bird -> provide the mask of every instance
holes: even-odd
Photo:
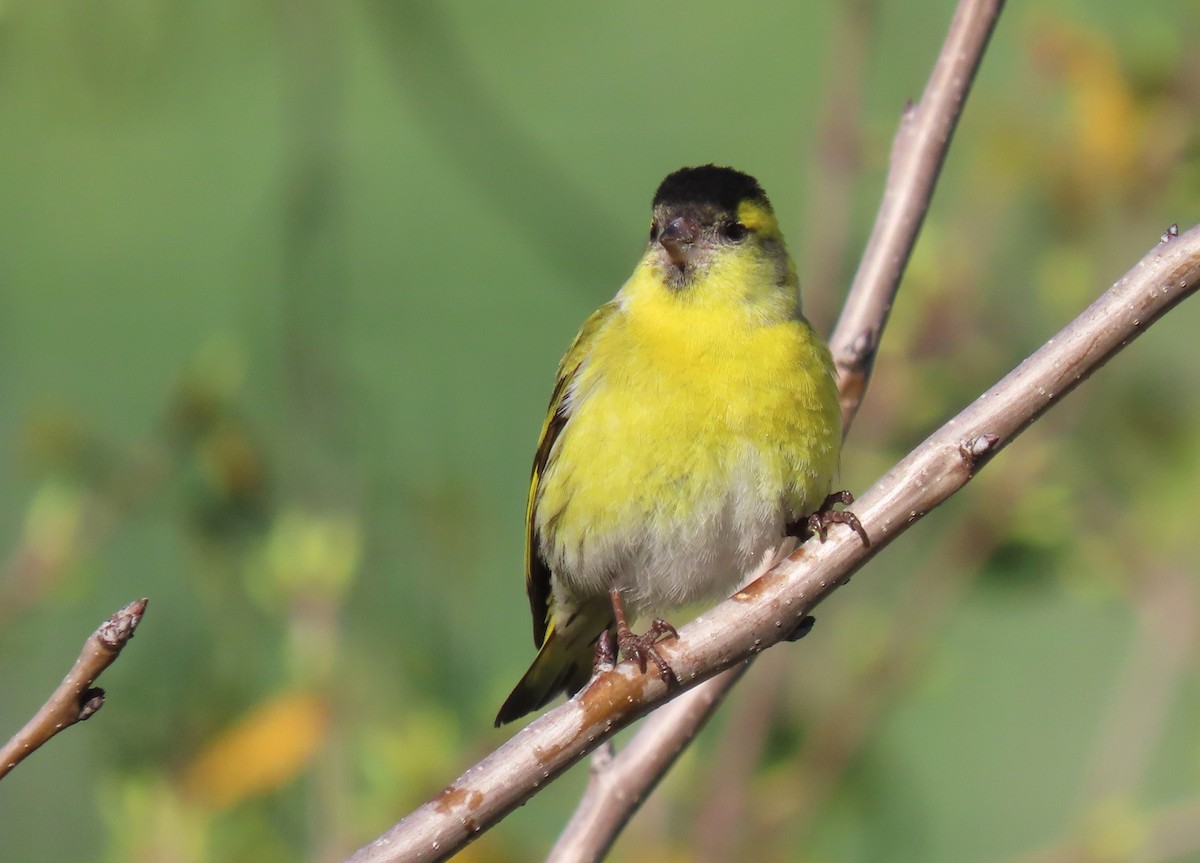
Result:
[[[677,681],[655,644],[678,633],[660,617],[644,635],[634,635],[628,624],[638,614],[667,612],[732,589],[783,543],[790,530],[824,535],[830,524],[845,523],[870,542],[853,513],[832,506],[854,500],[848,492],[830,493],[841,455],[842,426],[834,367],[828,347],[802,314],[797,273],[770,202],[756,179],[732,168],[709,164],[675,170],[660,183],[653,198],[647,246],[632,274],[613,298],[588,317],[560,363],[534,458],[526,510],[525,574],[537,656],[497,713],[496,727],[543,707],[562,691],[572,696],[590,679],[598,656],[612,653],[612,642],[645,673],[650,660],[670,686]]]

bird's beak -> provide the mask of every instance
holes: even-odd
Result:
[[[690,260],[698,230],[696,222],[685,216],[680,216],[669,222],[660,233],[658,240],[659,244],[665,249],[673,264],[682,269]]]

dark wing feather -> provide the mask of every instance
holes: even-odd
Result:
[[[586,358],[595,335],[616,310],[616,305],[610,302],[593,313],[583,326],[560,363],[546,418],[542,427],[532,469],[526,516],[526,538],[525,559],[526,585],[533,621],[534,644],[538,646],[543,645],[550,622],[551,588],[551,569],[541,554],[539,537],[535,525],[540,481],[555,445],[570,419],[570,406],[567,398],[572,384]]]

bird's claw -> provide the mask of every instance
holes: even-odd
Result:
[[[808,517],[806,524],[809,533],[817,535],[823,543],[826,539],[829,528],[835,524],[845,524],[857,533],[864,547],[870,547],[870,539],[858,518],[850,511],[832,509],[837,503],[845,506],[854,502],[854,497],[849,491],[843,490],[829,494],[818,509]]]
[[[678,685],[678,679],[671,667],[656,649],[657,643],[665,637],[679,637],[676,629],[668,622],[660,618],[656,618],[647,632],[639,636],[635,634],[626,627],[618,627],[617,638],[618,646],[623,657],[636,662],[641,672],[646,673],[648,660],[653,662],[669,688]]]
[[[653,661],[669,688],[678,685],[678,679],[669,665],[658,652],[655,645],[663,638],[668,636],[678,638],[678,633],[671,624],[660,618],[655,618],[647,632],[640,636],[635,635],[628,626],[624,605],[619,588],[613,587],[610,591],[610,598],[613,607],[617,645],[624,658],[635,661],[643,674],[647,671],[647,660]]]

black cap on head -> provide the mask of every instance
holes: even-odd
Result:
[[[670,206],[691,205],[713,206],[732,213],[743,201],[751,200],[770,209],[770,204],[764,191],[753,177],[730,168],[710,165],[681,169],[670,174],[662,181],[653,199],[653,206],[666,205]]]

